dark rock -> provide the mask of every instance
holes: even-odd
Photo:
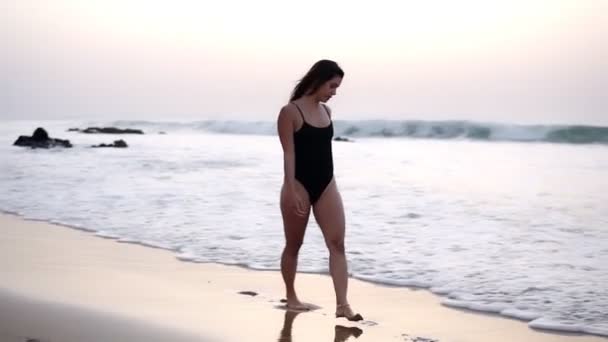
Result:
[[[113,142],[113,144],[105,144],[103,143],[99,145],[94,145],[90,147],[96,148],[103,147],[125,148],[128,147],[127,143],[123,140],[121,139]]]
[[[239,294],[253,296],[257,296],[258,294],[256,292],[250,291],[242,291],[237,293]]]
[[[124,140],[120,139],[122,140],[118,140],[114,141],[114,147],[124,148],[128,147],[127,143]]]
[[[334,141],[352,142],[354,142],[354,140],[352,140],[346,137],[338,136],[334,138]]]
[[[81,130],[78,128],[70,128],[66,131],[71,132],[77,132]]]
[[[143,134],[145,133],[141,130],[135,129],[123,129],[112,127],[102,127],[104,128],[96,127],[89,127],[83,130],[77,130],[82,133],[94,134],[98,133],[113,134]]]
[[[162,131],[161,131],[157,134],[163,135],[168,134],[166,132]]]
[[[48,132],[47,134],[46,130],[40,127],[33,132],[32,139],[35,141],[44,141],[49,139]]]
[[[32,136],[19,136],[17,140],[12,144],[15,146],[19,146],[35,148],[40,148],[63,147],[70,148],[72,146],[69,140],[58,139],[49,137],[47,132],[42,128],[38,127],[34,132]]]

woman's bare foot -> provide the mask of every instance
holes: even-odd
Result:
[[[363,317],[359,314],[357,313],[355,314],[349,304],[341,304],[336,306],[336,316],[337,318],[341,317],[345,317],[347,320],[352,321],[358,321],[363,320]]]
[[[291,310],[302,311],[310,311],[311,309],[309,306],[301,302],[297,297],[292,297],[294,298],[288,298],[286,301],[286,305],[287,309]]]

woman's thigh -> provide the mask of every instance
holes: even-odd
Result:
[[[302,216],[296,214],[293,208],[288,206],[286,199],[287,193],[284,185],[282,186],[280,204],[282,216],[285,236],[288,243],[292,243],[301,244],[303,240],[307,224],[309,219],[311,208],[307,192],[301,184],[296,181],[295,190],[305,203],[305,207],[306,215]]]
[[[335,180],[332,180],[319,199],[315,204],[313,208],[313,212],[316,220],[324,236],[326,243],[330,243],[343,242],[345,231],[345,217],[342,199],[337,187]]]

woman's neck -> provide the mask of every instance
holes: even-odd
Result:
[[[314,95],[304,95],[306,96],[302,96],[300,99],[301,102],[312,107],[318,106],[320,102],[320,100]]]

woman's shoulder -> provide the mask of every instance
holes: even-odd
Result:
[[[294,114],[297,114],[297,109],[294,103],[293,102],[289,102],[282,107],[279,114],[281,116],[293,117]]]
[[[295,131],[298,124],[298,116],[296,106],[292,103],[288,103],[282,107],[279,113],[277,121],[279,132],[291,132]]]

